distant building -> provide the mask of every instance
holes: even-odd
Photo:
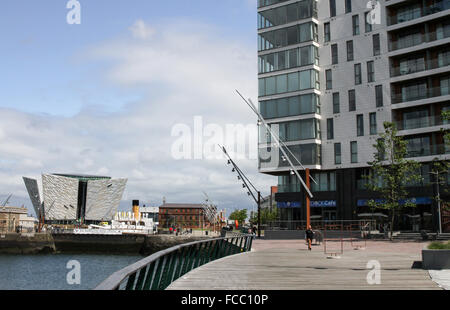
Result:
[[[265,197],[263,197],[261,204],[261,208],[264,209],[268,209],[273,210],[271,209],[277,208],[277,203],[275,199],[275,194],[276,194],[278,190],[277,186],[272,186],[271,189],[271,194]]]
[[[0,233],[12,233],[17,232],[26,233],[30,233],[34,232],[34,225],[36,219],[28,216],[28,209],[21,207],[8,207],[0,207]]]
[[[140,213],[142,218],[147,218],[152,219],[155,224],[158,225],[159,225],[159,207],[146,207],[144,204],[144,206],[140,208]]]
[[[159,228],[167,228],[173,226],[183,228],[191,228],[195,229],[202,228],[210,228],[213,224],[209,219],[205,210],[203,204],[196,204],[174,203],[165,203],[159,207]]]
[[[39,218],[44,217],[46,224],[70,224],[76,222],[89,224],[112,220],[115,213],[116,213],[128,179],[112,179],[111,177],[74,174],[42,174],[43,198],[43,202],[41,200],[36,180],[24,177],[24,181],[36,213]]]

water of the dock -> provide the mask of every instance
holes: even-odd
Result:
[[[369,290],[375,289],[390,290],[439,290],[438,285],[431,280],[429,273],[425,270],[413,267],[415,261],[421,261],[421,251],[426,243],[420,242],[409,242],[395,243],[379,241],[368,241],[365,249],[355,250],[349,242],[344,242],[344,252],[339,258],[331,259],[325,255],[323,245],[313,246],[312,251],[308,251],[304,241],[296,240],[254,240],[252,252],[226,257],[203,266],[192,271],[170,285],[168,290],[331,290],[358,290],[362,289]],[[375,260],[380,263],[380,284],[369,284],[367,278],[370,271],[367,267],[368,262]],[[327,243],[327,248],[341,248],[339,243]]]

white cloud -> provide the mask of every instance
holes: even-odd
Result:
[[[137,199],[159,205],[164,195],[169,202],[200,202],[203,198],[202,191],[206,191],[220,207],[234,208],[251,207],[253,204],[225,160],[174,160],[171,155],[171,146],[176,138],[171,136],[171,128],[178,123],[184,123],[192,128],[195,115],[203,116],[204,125],[214,123],[225,129],[225,124],[255,124],[255,118],[251,111],[235,93],[235,88],[255,99],[257,94],[257,69],[256,46],[219,35],[219,30],[193,22],[173,23],[149,26],[139,19],[130,28],[129,37],[119,37],[114,40],[100,43],[86,53],[90,62],[106,62],[109,66],[104,75],[105,80],[112,85],[130,92],[137,88],[146,90],[147,96],[140,101],[125,105],[118,113],[96,113],[88,108],[69,118],[30,114],[1,108],[2,120],[0,124],[0,146],[2,153],[0,164],[0,184],[5,192],[13,192],[18,196],[26,197],[26,190],[21,179],[21,175],[37,177],[43,172],[61,172],[98,174],[129,178],[124,200]],[[257,160],[238,160],[238,164],[264,193],[268,193],[269,187],[277,182],[276,178],[262,175],[257,172]],[[256,140],[248,142],[256,144]]]

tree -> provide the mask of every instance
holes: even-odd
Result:
[[[403,208],[412,207],[417,206],[407,199],[408,192],[406,186],[409,184],[417,182],[421,180],[420,170],[420,164],[413,160],[404,159],[407,155],[407,142],[397,135],[397,130],[394,123],[386,122],[384,124],[385,133],[381,134],[375,145],[373,145],[376,150],[374,154],[374,161],[368,163],[371,168],[371,172],[368,177],[369,181],[366,186],[370,190],[380,193],[383,199],[369,201],[369,207],[374,208],[380,208],[389,210],[390,216],[390,239],[392,240],[393,231],[396,214]]]
[[[448,146],[450,145],[450,130],[448,129],[442,129],[444,136],[445,145]],[[450,111],[443,111],[442,113],[442,117],[444,121],[450,121]]]
[[[244,209],[240,210],[236,209],[229,215],[229,219],[232,220],[237,220],[239,224],[240,225],[241,225],[246,222],[245,221],[247,218],[247,209]]]
[[[261,208],[261,225],[264,225],[268,223],[269,222],[276,221],[278,218],[278,208]],[[255,223],[259,222],[258,221],[258,212],[254,212],[251,217],[250,222]]]

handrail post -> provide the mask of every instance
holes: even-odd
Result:
[[[142,290],[146,273],[147,271],[148,266],[144,266],[139,272],[139,274],[137,282],[135,286],[135,290]]]
[[[153,281],[152,282],[151,290],[158,290],[160,281],[162,269],[163,264],[165,263],[166,257],[164,257],[158,259],[157,264],[155,276]]]
[[[126,290],[133,290],[134,283],[136,278],[136,272],[133,273],[133,274],[129,276],[126,287]]]
[[[150,289],[154,274],[155,268],[155,262],[152,262],[149,266],[149,267],[146,278],[144,285],[143,291],[144,290],[148,290]]]

